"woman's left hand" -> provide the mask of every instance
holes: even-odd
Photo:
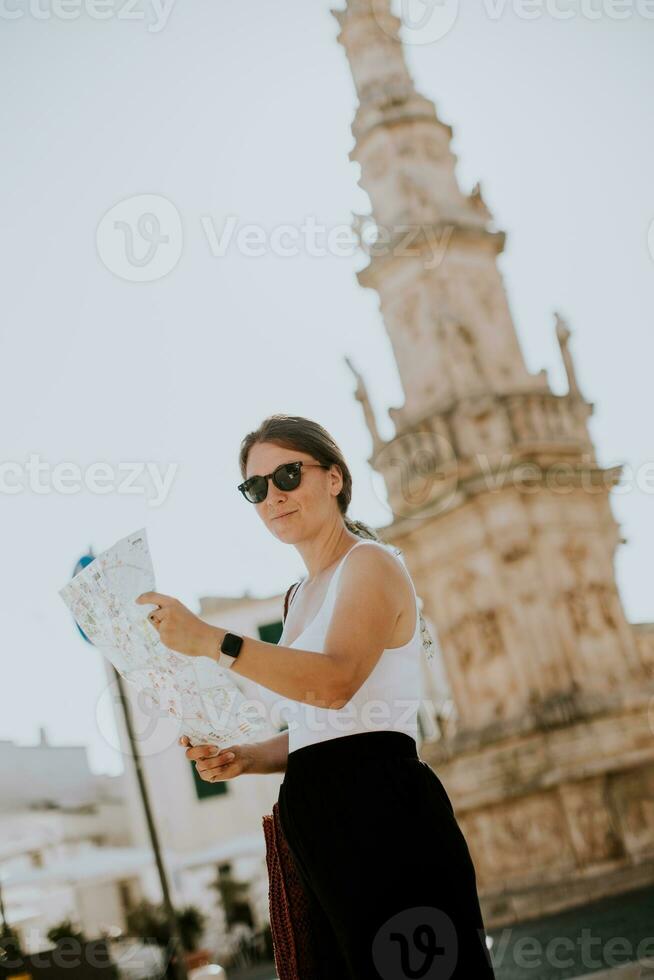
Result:
[[[148,619],[157,630],[162,643],[167,647],[188,656],[211,656],[212,649],[218,649],[215,628],[206,623],[194,614],[176,598],[156,592],[145,592],[136,598],[135,602],[139,604],[154,604],[159,607],[148,614]]]

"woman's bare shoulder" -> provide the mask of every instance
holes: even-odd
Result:
[[[347,557],[337,586],[335,602],[354,614],[364,604],[368,611],[377,610],[385,616],[390,615],[395,628],[385,644],[389,647],[399,646],[410,639],[415,627],[416,603],[413,586],[408,571],[400,559],[385,547],[355,547]],[[404,624],[410,624],[411,632],[404,638],[409,628]]]
[[[400,596],[403,585],[411,585],[409,573],[400,559],[389,550],[387,546],[373,540],[369,541],[363,540],[363,545],[371,544],[375,547],[353,547],[347,557],[340,578],[338,591],[344,588],[355,586],[363,577],[373,585],[387,592],[393,593],[400,589]]]

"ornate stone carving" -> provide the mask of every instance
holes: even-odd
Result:
[[[580,391],[578,385],[574,363],[572,356],[569,349],[569,342],[571,333],[567,324],[561,315],[555,312],[556,334],[565,368],[568,384],[570,394],[577,397],[581,397]]]
[[[611,795],[628,851],[632,855],[649,854],[654,856],[654,764],[637,770],[616,774],[611,783]]]
[[[357,384],[355,391],[355,398],[361,403],[364,413],[368,429],[371,435],[373,443],[373,451],[377,451],[382,442],[378,429],[373,409],[363,377],[355,368],[351,360],[347,356],[344,358],[347,365],[355,377]]]
[[[478,344],[473,332],[464,324],[451,315],[441,314],[436,317],[436,334],[443,361],[446,366],[455,391],[459,396],[463,396],[486,385]]]
[[[553,794],[539,794],[490,811],[486,817],[475,819],[468,817],[465,822],[465,832],[476,845],[474,849],[481,876],[487,881],[500,879],[512,872],[522,875],[569,865],[574,859],[570,846],[561,833],[561,805]]]
[[[423,221],[427,220],[431,217],[437,220],[434,211],[434,202],[430,191],[425,187],[417,176],[401,169],[395,176],[396,187],[402,213],[416,217]]]
[[[483,198],[481,189],[481,185],[478,181],[475,185],[470,195],[470,201],[476,213],[488,220],[492,219],[492,216]]]
[[[620,856],[623,852],[614,824],[614,819],[607,804],[607,789],[605,776],[601,775],[573,784],[566,784],[561,787],[560,794],[564,808],[577,861],[580,867],[585,867],[595,862],[603,861]]]

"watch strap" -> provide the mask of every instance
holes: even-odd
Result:
[[[235,657],[225,653],[221,650],[219,650],[219,654],[217,660],[218,666],[222,668],[227,669],[231,668],[236,659]]]

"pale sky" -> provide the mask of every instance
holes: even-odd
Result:
[[[404,399],[374,293],[360,289],[354,276],[363,256],[280,254],[247,255],[233,242],[223,255],[212,254],[206,227],[220,233],[229,214],[240,226],[298,226],[311,217],[331,229],[370,207],[349,157],[356,96],[328,3],[194,0],[159,13],[141,5],[141,19],[125,19],[122,0],[109,0],[109,18],[97,20],[89,0],[67,0],[79,17],[64,20],[52,0],[7,0],[0,14],[4,202],[0,260],[5,271],[2,337],[3,461],[23,467],[32,454],[50,467],[69,461],[85,473],[92,463],[175,465],[174,479],[162,504],[152,507],[144,494],[77,492],[36,492],[26,476],[20,493],[1,493],[2,545],[0,596],[3,660],[0,737],[30,744],[43,724],[53,744],[86,744],[95,771],[119,772],[123,763],[102,735],[95,708],[106,683],[98,652],[83,642],[57,593],[90,543],[98,553],[131,531],[146,525],[158,575],[157,587],[196,608],[200,594],[280,593],[305,570],[298,553],[273,539],[237,491],[239,441],[267,415],[278,411],[313,417],[330,430],[345,452],[355,479],[350,515],[380,527],[392,517],[366,462],[372,448],[344,355],[364,371],[383,436],[393,435],[386,410]],[[645,4],[621,4],[622,20],[608,0],[561,0],[528,20],[518,2],[463,6],[445,36],[429,40],[415,31],[405,53],[418,88],[453,127],[459,180],[466,191],[481,179],[485,199],[508,240],[500,266],[529,370],[546,368],[556,393],[567,385],[552,324],[555,309],[568,318],[582,393],[597,406],[590,424],[601,465],[625,464],[624,487],[612,494],[612,509],[628,542],[616,552],[617,581],[630,622],[654,621],[651,572],[654,538],[651,418],[654,264],[647,237],[654,216],[653,19]],[[99,223],[109,208],[136,195],[162,195],[181,216],[182,253],[171,272],[154,282],[127,281],[108,269],[95,242]]]

